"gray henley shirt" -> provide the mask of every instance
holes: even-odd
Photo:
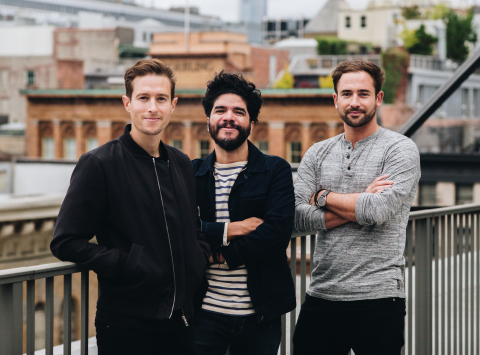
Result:
[[[315,265],[309,289],[307,293],[311,296],[334,301],[348,301],[395,297],[405,298],[404,273],[405,265],[404,252],[409,211],[414,198],[420,174],[420,162],[418,149],[411,139],[387,129],[379,128],[375,133],[356,143],[355,148],[342,134],[327,140],[314,144],[306,153],[299,167],[297,180],[295,184],[296,205],[295,228],[299,231],[319,231],[314,256]],[[355,212],[357,222],[350,222],[329,230],[325,227],[325,212],[309,204],[310,197],[320,189],[327,189],[342,194],[361,193],[357,201]],[[394,180],[392,187],[375,194],[364,192],[374,179],[384,174],[389,174],[388,180]]]

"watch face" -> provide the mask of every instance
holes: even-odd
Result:
[[[320,207],[324,207],[326,204],[326,198],[324,196],[320,196],[318,200],[318,204]]]

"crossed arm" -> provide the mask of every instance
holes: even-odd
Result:
[[[413,142],[409,140],[402,140],[389,147],[383,159],[383,175],[375,179],[364,192],[343,194],[332,192],[326,197],[326,205],[324,209],[318,209],[314,205],[312,196],[318,191],[319,185],[323,188],[330,187],[319,184],[318,179],[317,171],[322,168],[318,164],[318,152],[314,149],[308,150],[299,167],[297,180],[295,185],[296,205],[295,229],[301,231],[328,230],[349,222],[355,222],[361,225],[368,225],[383,224],[394,216],[406,203],[410,203],[420,176],[420,162],[418,150]]]
[[[357,222],[355,212],[356,204],[360,193],[340,194],[341,193],[330,192],[327,196],[326,200],[325,223],[327,229],[331,229],[348,222]],[[369,187],[364,191],[367,193],[378,193],[382,191],[386,188],[391,188],[393,183],[391,180],[384,180],[388,177],[388,173],[375,179]],[[315,206],[314,199],[317,192],[315,192],[312,196],[309,202],[310,205]],[[319,197],[325,190],[321,190],[318,193]]]
[[[256,228],[264,222],[264,220],[255,217],[251,217],[242,221],[232,222],[228,223],[227,228],[227,241],[229,242],[238,237],[244,236],[256,230]],[[223,256],[222,252],[216,254],[210,254],[210,263],[224,263],[225,259]]]

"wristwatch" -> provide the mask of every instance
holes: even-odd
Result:
[[[327,195],[332,191],[326,190],[319,196],[318,195],[321,190],[315,194],[315,196],[314,201],[317,208],[320,209],[324,208],[326,204],[326,199]]]

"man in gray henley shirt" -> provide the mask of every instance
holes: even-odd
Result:
[[[416,145],[409,138],[378,126],[376,118],[376,109],[381,105],[383,98],[381,87],[385,79],[383,71],[374,63],[361,61],[348,61],[340,64],[332,74],[335,90],[334,103],[344,123],[345,133],[313,145],[306,153],[300,165],[295,185],[296,203],[295,228],[300,231],[319,231],[314,255],[315,267],[305,302],[302,307],[294,334],[294,354],[347,354],[352,348],[356,355],[369,354],[399,354],[404,343],[405,294],[404,289],[404,257],[405,239],[410,207],[413,200],[420,175],[419,154]]]

